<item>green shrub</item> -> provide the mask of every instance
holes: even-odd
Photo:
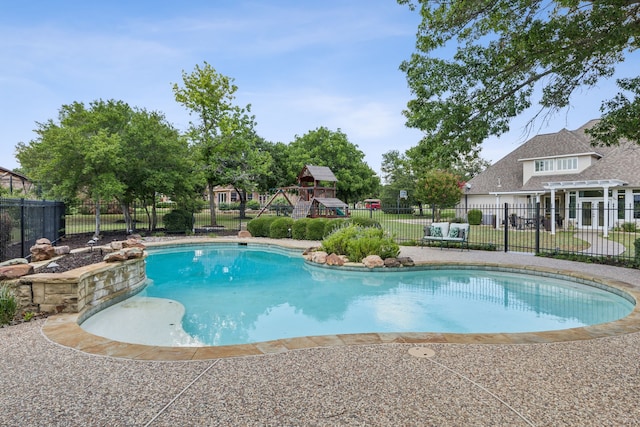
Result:
[[[328,236],[329,235],[334,231],[343,227],[348,224],[349,219],[338,218],[336,219],[328,219],[325,224],[324,232],[324,236]]]
[[[635,260],[636,266],[640,268],[640,238],[639,238],[634,241],[635,255]]]
[[[327,235],[322,242],[322,250],[330,254],[333,253],[341,255],[346,255],[348,252],[348,245],[351,240],[357,238],[358,232],[362,229],[355,225],[348,225],[334,230],[331,234]]]
[[[261,216],[252,220],[247,223],[247,229],[253,237],[269,237],[269,231],[271,223],[278,217],[268,216]]]
[[[156,204],[156,208],[159,209],[169,209],[167,208],[175,209],[177,206],[176,202],[168,201],[166,202],[157,202]]]
[[[364,227],[375,227],[379,228],[381,227],[380,222],[376,220],[371,218],[361,217],[354,217],[350,218],[350,223]]]
[[[193,214],[186,210],[180,209],[176,209],[167,214],[163,216],[163,221],[167,232],[174,232],[185,233],[190,232],[193,228],[194,223]]]
[[[291,237],[291,231],[294,221],[294,220],[289,217],[279,217],[271,222],[269,229],[269,237],[276,239],[285,238]]]
[[[233,202],[231,203],[219,203],[218,206],[218,210],[223,211],[235,210],[239,210],[240,206],[240,202]]]
[[[259,210],[261,206],[260,205],[259,201],[255,200],[251,199],[253,200],[248,200],[246,203],[246,208],[248,209],[255,210]]]
[[[324,236],[325,225],[327,220],[322,218],[315,218],[311,219],[307,225],[306,236],[308,240],[323,240]]]
[[[13,319],[17,311],[17,302],[15,297],[8,287],[9,286],[4,284],[0,286],[0,325],[9,324]]]
[[[359,262],[365,257],[371,255],[377,255],[384,259],[387,258],[396,257],[399,253],[399,245],[386,235],[382,229],[374,227],[369,227],[365,228],[352,224],[336,230],[330,235],[325,238],[322,243],[323,250],[329,253],[335,253],[339,255],[346,255],[350,261]]]
[[[637,231],[637,227],[635,223],[636,222],[625,222],[627,223],[623,223],[621,227],[622,231],[626,232],[630,232],[632,233]]]
[[[471,225],[480,225],[482,221],[482,211],[477,209],[472,209],[467,212],[468,223]]]
[[[308,218],[300,218],[293,223],[292,228],[292,238],[298,240],[307,240],[306,233],[307,224],[312,220]]]
[[[378,255],[383,259],[397,257],[399,253],[399,245],[389,237],[385,235],[382,229],[369,227],[361,230],[356,239],[350,241],[348,245],[347,254],[350,261],[355,262],[359,262],[368,255]]]

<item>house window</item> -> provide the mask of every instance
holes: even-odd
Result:
[[[633,216],[634,214],[634,219],[639,219],[640,217],[640,190],[633,190],[633,207],[634,211]]]
[[[227,194],[225,193],[218,193],[218,203],[226,203],[227,197],[226,198]]]
[[[624,220],[625,218],[625,194],[623,190],[622,192],[618,192],[617,200],[618,202],[617,210],[618,212],[618,219]]]
[[[231,193],[231,202],[236,202],[238,199],[238,194],[234,191],[232,192]]]
[[[576,209],[577,205],[576,200],[576,192],[574,191],[569,193],[569,218],[571,219],[575,219],[576,217]]]
[[[547,160],[536,160],[535,163],[535,172],[542,172],[553,171],[554,169],[554,161],[550,159],[545,159]]]
[[[582,197],[593,198],[603,198],[604,196],[604,191],[602,190],[587,190],[583,191],[580,191],[579,194],[582,199]]]
[[[557,159],[556,170],[560,171],[573,170],[577,170],[578,168],[578,159],[576,158],[563,158],[561,159]]]

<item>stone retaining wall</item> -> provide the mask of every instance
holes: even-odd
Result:
[[[130,294],[143,287],[146,281],[146,272],[144,258],[136,258],[125,261],[108,263],[103,262],[72,270],[62,273],[43,273],[25,276],[11,283],[19,305],[19,309],[37,312],[54,313],[83,313],[94,308],[126,294]]]

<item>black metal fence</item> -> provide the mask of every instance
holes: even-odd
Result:
[[[636,253],[640,242],[636,243],[640,237],[640,209],[636,206],[615,206],[608,209],[594,203],[593,208],[586,205],[572,207],[566,210],[556,210],[552,220],[551,210],[537,205],[463,205],[448,209],[416,209],[411,214],[395,213],[393,209],[376,210],[362,209],[352,209],[351,215],[363,215],[377,220],[385,230],[392,234],[399,243],[423,244],[424,228],[437,221],[446,222],[471,222],[469,243],[472,248],[510,252],[543,253],[557,253],[583,255],[631,260],[638,259]],[[431,242],[433,246],[440,242]]]
[[[0,261],[20,257],[27,257],[30,252],[30,247],[34,245],[37,239],[44,237],[53,242],[57,241],[64,233],[65,225],[65,212],[64,203],[52,201],[17,199],[0,199]]]
[[[412,211],[404,209],[350,209],[350,216],[361,216],[374,219],[401,244],[423,244],[424,229],[436,221],[459,222],[470,222],[469,245],[473,249],[535,253],[565,253],[626,260],[636,260],[640,236],[640,208],[631,206],[604,209],[601,204],[588,209],[582,204],[567,210],[556,210],[553,221],[550,211],[539,206],[502,205],[465,205],[447,209],[416,208]],[[0,199],[0,261],[29,254],[29,249],[39,237],[46,237],[55,243],[60,237],[95,233],[95,209],[93,204],[66,206],[60,202],[34,201],[19,199]],[[102,233],[124,233],[133,231],[145,235],[166,234],[165,215],[178,207],[172,203],[161,203],[157,206],[155,226],[151,208],[134,204],[129,210],[134,225],[128,231],[120,205],[106,204],[101,206],[100,229]],[[247,210],[245,218],[241,218],[238,210],[217,209],[213,218],[207,208],[193,214],[194,224],[193,230],[197,233],[234,234],[245,227],[247,222],[257,215],[258,211]],[[286,215],[287,211],[275,208],[264,213],[268,215]]]

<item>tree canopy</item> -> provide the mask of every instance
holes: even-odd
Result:
[[[26,173],[41,186],[44,196],[58,198],[70,203],[84,197],[95,202],[96,208],[96,235],[100,234],[100,201],[117,199],[121,202],[128,226],[132,225],[128,216],[128,203],[137,197],[154,205],[156,192],[172,195],[189,190],[185,187],[187,181],[181,177],[188,168],[187,145],[180,139],[177,131],[167,124],[162,115],[132,108],[122,101],[110,100],[96,100],[87,106],[79,102],[61,106],[57,122],[53,120],[37,124],[36,138],[27,144],[19,143],[16,148],[16,155]]]
[[[622,62],[626,53],[640,46],[640,0],[487,0],[469,1],[397,0],[401,4],[406,4],[413,9],[419,8],[423,20],[418,29],[416,51],[409,60],[402,63],[401,68],[407,75],[408,84],[415,98],[410,101],[405,112],[408,126],[420,129],[426,133],[425,140],[430,152],[440,158],[446,157],[455,158],[475,151],[485,138],[508,131],[511,120],[531,107],[538,88],[542,91],[538,111],[531,120],[544,111],[552,113],[569,105],[572,94],[580,87],[593,87],[598,81],[613,76],[616,64]],[[637,109],[637,101],[605,103],[603,107],[604,118],[617,129],[629,129],[629,121],[637,120],[637,115],[616,113]],[[640,144],[637,133],[625,134]],[[445,54],[450,47],[455,49],[453,56]],[[595,137],[602,138],[603,133],[594,133]]]
[[[380,184],[379,179],[373,171],[364,160],[364,154],[356,145],[349,142],[346,134],[339,130],[331,131],[323,126],[300,136],[296,136],[295,140],[289,144],[289,177],[291,183],[295,182],[295,178],[305,165],[327,166],[331,169],[338,180],[337,187],[337,197],[348,203],[355,201],[362,197],[376,194]]]
[[[173,84],[173,90],[176,101],[183,105],[195,119],[191,122],[186,136],[198,154],[197,159],[206,180],[208,189],[211,226],[216,225],[214,192],[213,188],[217,185],[232,185],[240,197],[241,207],[241,216],[244,216],[244,208],[246,200],[246,193],[256,188],[261,174],[267,173],[271,163],[271,158],[268,152],[260,149],[260,139],[255,132],[255,119],[250,114],[250,105],[241,107],[234,104],[235,94],[238,88],[234,83],[234,79],[221,74],[205,61],[203,66],[197,65],[190,74],[182,73],[183,85]]]

